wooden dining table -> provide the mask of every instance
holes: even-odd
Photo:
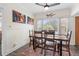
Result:
[[[62,56],[62,44],[63,46],[62,42],[65,41],[67,41],[68,40],[66,36],[58,34],[56,35],[55,35],[53,40],[59,41],[60,46],[58,47],[60,47],[59,51],[59,55]],[[52,37],[51,36],[47,38],[49,39],[47,40],[51,39],[52,42]],[[33,49],[35,49],[34,46],[34,38],[33,41]],[[40,38],[45,39],[44,35],[43,37]]]
[[[52,36],[49,36],[47,39],[51,41],[55,40],[56,41],[60,41],[58,42],[60,46],[58,47],[60,47],[59,51],[59,55],[62,56],[62,44],[63,46],[62,42],[65,41],[67,41],[68,40],[66,36],[64,35],[62,35],[58,34],[54,36],[54,39],[52,39]]]
[[[55,39],[53,39],[59,41],[60,47],[59,51],[60,49],[59,53],[61,57],[62,55],[62,44],[63,46],[62,42],[64,41],[68,41],[67,37],[63,35],[55,35]]]

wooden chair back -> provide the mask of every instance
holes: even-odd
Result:
[[[52,31],[45,31],[45,38],[46,38],[50,37],[55,38],[55,31],[51,30]]]
[[[67,33],[68,43],[70,46],[71,35],[72,35],[72,31],[70,31]]]

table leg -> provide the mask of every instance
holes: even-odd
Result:
[[[35,52],[35,40],[33,38],[33,49]]]
[[[34,38],[33,40],[33,50],[34,48]]]
[[[29,48],[31,45],[31,36],[30,39]]]
[[[62,56],[62,41],[60,39],[60,56]]]

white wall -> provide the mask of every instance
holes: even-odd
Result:
[[[2,20],[3,16],[2,18],[2,13],[3,7],[2,9],[0,5],[0,31],[2,31]]]
[[[73,45],[75,45],[75,18],[74,17],[70,17],[68,20],[68,29],[72,31],[72,35],[70,44]]]
[[[0,11],[0,31],[2,31],[2,12]],[[0,9],[1,10],[1,9]]]
[[[12,10],[15,10],[22,13],[23,14],[25,14],[27,16],[31,16],[32,18],[32,15],[28,9],[27,8],[26,6],[24,9],[24,5],[16,4],[11,4],[13,3],[9,4],[3,4],[3,10],[4,8],[3,13],[3,18],[4,16],[3,21],[3,23],[2,28],[3,26],[2,31],[3,29],[2,38],[2,55],[6,55],[21,47],[26,44],[29,43],[29,36],[28,38],[29,30],[29,25],[28,24],[24,24],[12,22]],[[25,10],[25,8],[26,8],[26,9]]]
[[[74,3],[71,9],[71,16],[73,16],[77,14],[75,13],[79,13],[79,3]]]

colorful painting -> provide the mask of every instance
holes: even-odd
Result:
[[[27,24],[29,24],[33,25],[34,23],[34,19],[31,18],[27,16]]]
[[[12,13],[13,11],[13,22],[22,23],[26,23],[26,16],[18,12],[13,10]]]

